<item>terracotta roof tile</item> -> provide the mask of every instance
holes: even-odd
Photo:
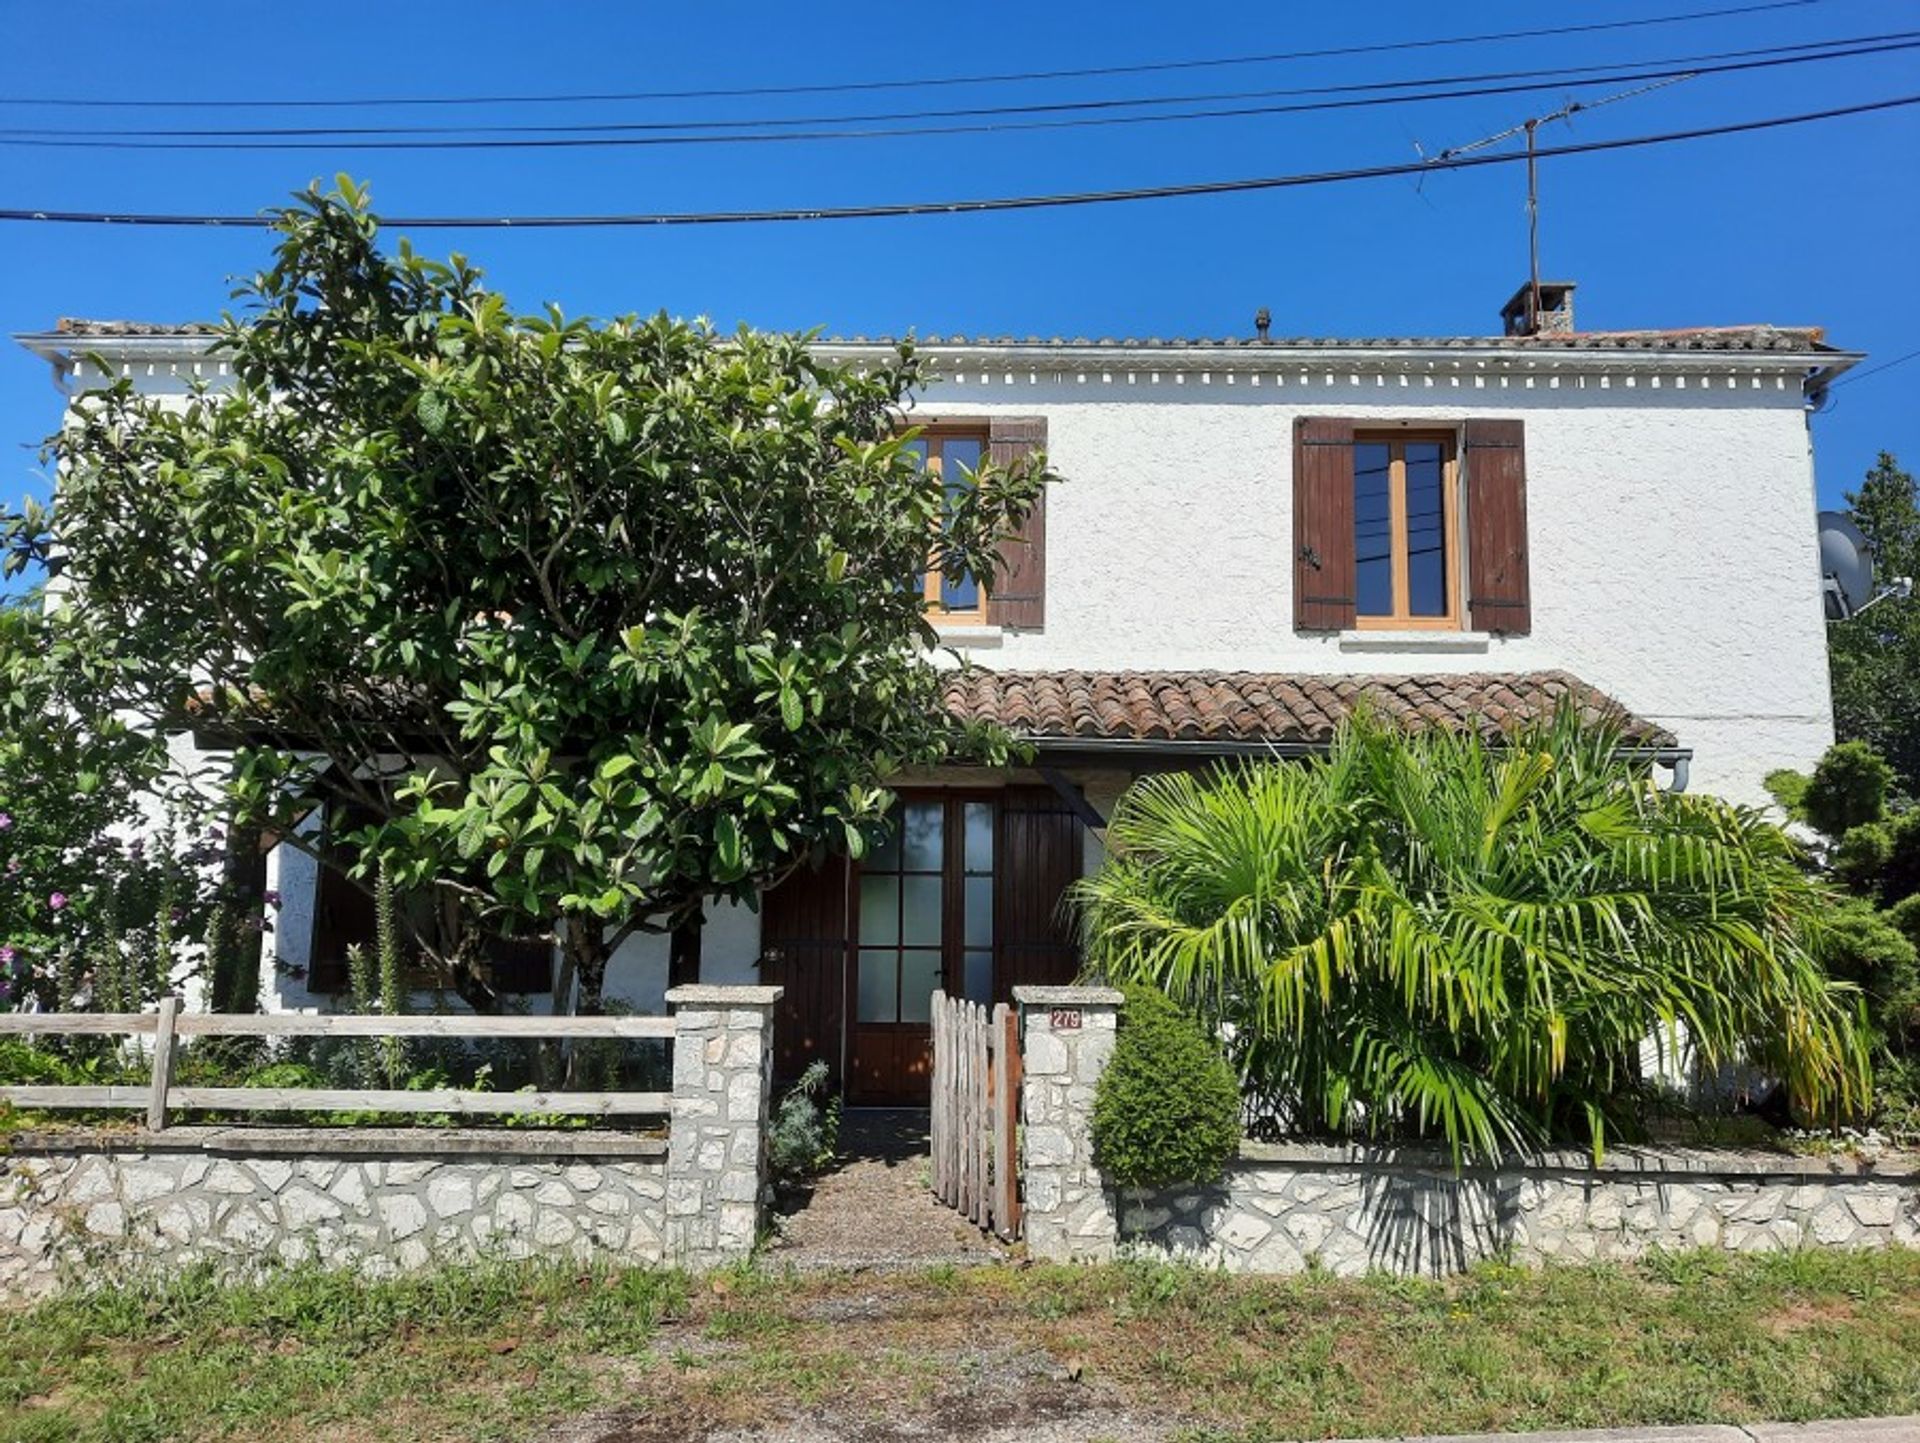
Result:
[[[1826,342],[1822,328],[1749,325],[1591,332],[1520,336],[1360,337],[1185,338],[1181,337],[1105,337],[919,336],[915,343],[923,348],[992,348],[1067,349],[1095,347],[1123,350],[1175,350],[1197,348],[1256,351],[1268,349],[1398,350],[1631,351],[1690,352],[1825,352],[1837,350]],[[167,323],[63,317],[56,324],[56,334],[90,338],[125,338],[212,335],[218,327],[206,322]],[[823,348],[896,347],[902,338],[890,336],[834,336],[821,341]]]
[[[1570,696],[1588,717],[1610,716],[1622,721],[1629,739],[1637,745],[1672,746],[1675,740],[1668,731],[1633,715],[1609,696],[1566,672],[1319,676],[1303,674],[1191,671],[1019,672],[968,669],[947,681],[944,699],[948,711],[959,719],[995,722],[1033,739],[1151,740],[1324,743],[1362,696],[1383,714],[1413,729],[1477,727],[1494,734],[1551,714],[1560,698]]]

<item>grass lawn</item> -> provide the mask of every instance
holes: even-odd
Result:
[[[842,1431],[880,1438],[904,1422],[952,1439],[1091,1410],[1145,1417],[1194,1440],[1851,1416],[1920,1411],[1920,1251],[1736,1256],[1681,1254],[1630,1267],[1486,1269],[1452,1282],[1233,1279],[1170,1266],[990,1267],[896,1275],[776,1276],[742,1270],[692,1282],[671,1273],[499,1263],[380,1283],[295,1269],[250,1286],[223,1286],[204,1276],[106,1289],[0,1315],[0,1439],[28,1440],[523,1440],[580,1414],[605,1412],[605,1424],[569,1438],[696,1439],[709,1427],[815,1414]]]

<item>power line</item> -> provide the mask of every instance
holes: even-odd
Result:
[[[1829,388],[1831,390],[1884,373],[1920,357],[1920,348],[1898,357],[1863,370],[1842,377]]]
[[[1273,53],[1094,67],[809,84],[617,92],[513,94],[455,97],[412,96],[300,99],[281,97],[194,99],[164,98],[101,98],[66,96],[0,96],[0,104],[40,105],[82,108],[355,108],[385,106],[436,106],[545,104],[722,98],[925,89],[932,87],[1033,82],[1266,64],[1628,30],[1804,8],[1831,0],[1770,0],[1760,3],[1636,19]]]
[[[567,228],[702,225],[868,219],[985,213],[1263,191],[1525,162],[1525,153],[1468,156],[1350,169],[1089,192],[850,206],[727,211],[579,215],[386,217],[382,223],[391,228],[430,229],[477,228],[559,229]],[[1567,144],[1537,150],[1540,159],[1616,151],[1778,129],[1920,105],[1920,93],[1829,109],[1655,134]],[[121,212],[0,208],[0,221],[182,227],[266,228],[274,223],[272,216]]]
[[[0,146],[144,151],[219,151],[390,150],[413,151],[614,148],[864,140],[1061,130],[1343,110],[1613,84],[1628,81],[1665,81],[1920,49],[1920,39],[1905,40],[1823,53],[1688,67],[1655,69],[1591,78],[1562,79],[1333,100],[1131,115],[863,129],[800,130],[766,133],[643,135],[544,135],[536,137],[407,139],[316,139],[294,138],[218,140],[89,138],[86,131],[65,138],[37,138],[18,132],[0,132]]]
[[[23,138],[106,139],[293,138],[543,134],[759,131],[771,128],[1094,112],[1147,107],[1404,91],[1546,78],[1560,85],[1577,83],[1575,77],[1594,75],[1593,85],[1632,77],[1616,73],[1671,66],[1696,74],[1713,62],[1750,60],[1758,57],[1778,62],[1845,58],[1920,38],[1918,29],[1789,44],[1625,61],[1318,86],[961,107],[839,114],[717,119],[522,125],[487,124],[338,126],[75,129],[47,127],[0,126],[0,135]],[[1390,96],[1370,103],[1390,103],[1406,97]],[[1510,93],[1507,89],[1473,93]]]

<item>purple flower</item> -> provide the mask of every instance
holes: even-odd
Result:
[[[16,959],[16,950],[10,946],[0,945],[0,965],[11,965]]]
[[[67,905],[68,899],[65,893],[56,891],[49,896],[48,905],[50,910],[57,911],[61,910]]]
[[[0,810],[0,831],[4,831],[10,829],[13,825],[14,820],[10,814]]]
[[[282,893],[276,889],[267,889],[263,895],[263,900],[266,906],[276,908],[282,906]]]
[[[17,874],[21,869],[21,863],[19,858],[15,857],[8,860],[6,871],[10,875]]]

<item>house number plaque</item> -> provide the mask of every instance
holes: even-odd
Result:
[[[1076,1008],[1055,1008],[1050,1010],[1049,1017],[1050,1027],[1054,1030],[1080,1030],[1082,1026],[1082,1011]]]

